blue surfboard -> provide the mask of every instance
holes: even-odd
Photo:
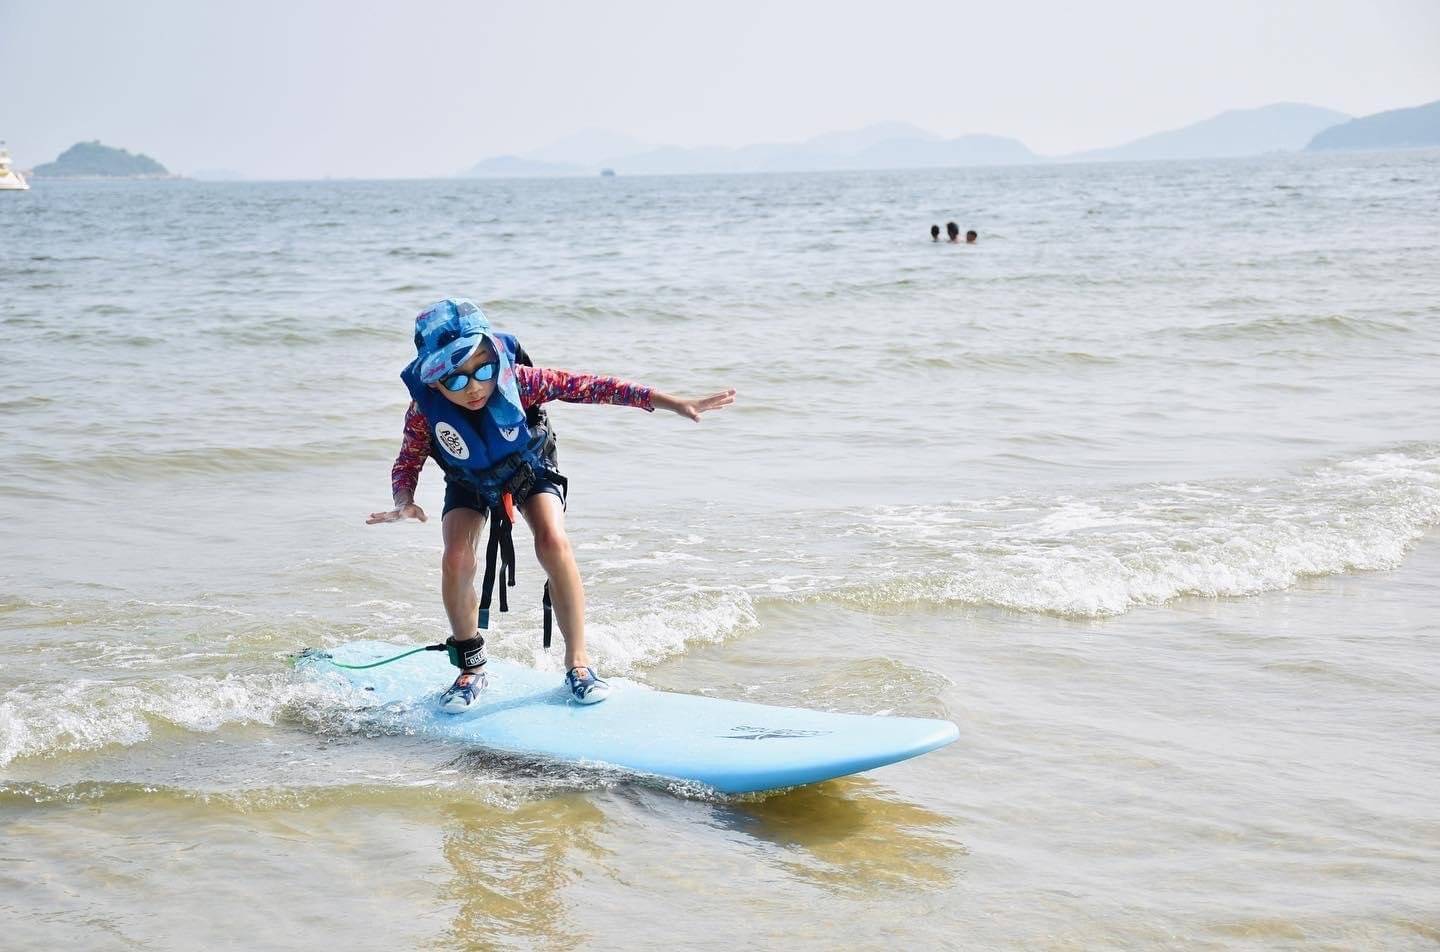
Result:
[[[442,652],[421,652],[382,667],[349,671],[330,662],[362,665],[397,655],[405,646],[370,641],[352,643],[302,657],[297,667],[306,674],[363,694],[365,700],[398,711],[416,733],[475,747],[570,762],[607,765],[631,772],[700,783],[727,794],[766,791],[832,779],[908,759],[957,740],[958,727],[947,720],[818,712],[652,690],[630,683],[613,684],[608,700],[584,706],[571,701],[559,675],[499,660],[488,662],[489,684],[478,707],[459,716],[440,711],[437,701],[457,673]]]

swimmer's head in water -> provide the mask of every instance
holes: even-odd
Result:
[[[938,225],[932,224],[930,231],[931,236],[933,240],[938,240],[940,230]]]
[[[957,240],[959,233],[958,225],[952,221],[946,224],[946,231],[949,238],[952,241]]]
[[[965,237],[967,243],[976,243],[979,234],[974,230],[968,230]]]

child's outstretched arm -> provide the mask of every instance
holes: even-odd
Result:
[[[554,400],[577,403],[605,403],[631,406],[647,410],[666,409],[698,422],[701,414],[734,403],[736,390],[730,389],[701,398],[681,398],[620,378],[573,372],[550,368],[519,366],[516,370],[520,396],[525,407]]]
[[[674,396],[655,390],[651,390],[651,403],[654,408],[669,410],[697,422],[703,413],[731,405],[735,402],[736,390],[728,389],[702,398],[689,399]]]

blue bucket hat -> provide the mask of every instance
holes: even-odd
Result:
[[[490,331],[490,324],[478,305],[467,299],[449,298],[426,307],[416,318],[414,339],[418,356],[418,374],[422,383],[431,384],[448,375],[472,356]]]
[[[469,360],[486,340],[499,363],[495,395],[486,407],[501,427],[512,427],[526,418],[518,390],[515,370],[509,358],[508,349],[495,336],[490,323],[479,306],[469,299],[448,298],[425,307],[416,318],[414,340],[417,350],[416,371],[422,384],[434,384],[454,372],[455,368]]]

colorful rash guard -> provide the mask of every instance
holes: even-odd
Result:
[[[574,373],[563,370],[517,365],[515,369],[520,399],[525,409],[554,400],[575,403],[606,404],[630,406],[652,411],[651,388],[613,377]],[[404,422],[402,445],[391,471],[392,493],[414,492],[425,461],[432,453],[428,421],[412,400],[407,410]]]

